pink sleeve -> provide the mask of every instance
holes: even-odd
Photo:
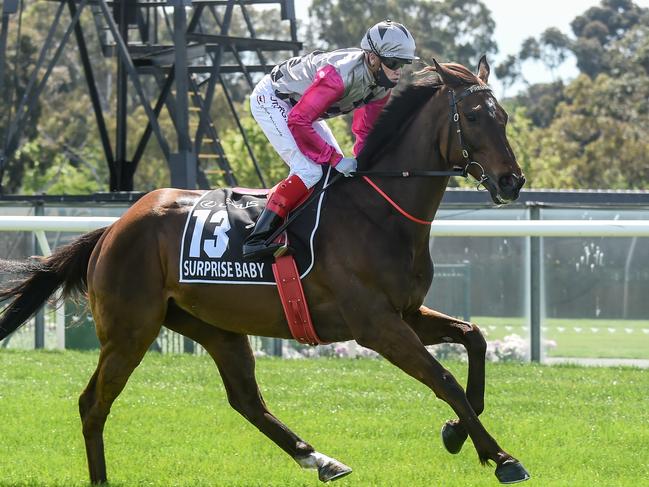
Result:
[[[319,164],[330,164],[334,167],[343,157],[317,133],[313,127],[313,123],[321,117],[331,105],[342,98],[344,94],[344,84],[341,77],[333,66],[329,65],[317,71],[315,80],[307,89],[297,103],[290,111],[288,117],[288,126],[301,152],[313,161]]]
[[[355,136],[355,144],[353,149],[354,157],[358,156],[365,144],[365,140],[372,129],[380,113],[390,97],[390,92],[388,95],[381,99],[373,101],[355,110],[353,117],[352,131]]]

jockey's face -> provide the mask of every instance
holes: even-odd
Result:
[[[368,53],[369,66],[372,73],[376,76],[380,68],[382,68],[387,78],[394,83],[399,83],[403,65],[402,63],[395,63],[388,59],[385,60],[373,53]],[[390,66],[386,65],[386,61]]]
[[[382,63],[383,70],[390,81],[397,83],[399,82],[402,70],[402,65],[397,67],[394,69],[390,69],[386,64],[382,62],[381,65]]]

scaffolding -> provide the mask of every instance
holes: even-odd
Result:
[[[0,149],[0,190],[5,165],[19,147],[22,131],[62,53],[74,35],[110,176],[109,191],[133,191],[133,177],[151,137],[155,138],[169,166],[172,187],[206,189],[213,185],[215,174],[218,182],[232,186],[237,185],[237,178],[229,163],[210,110],[216,91],[221,90],[237,126],[261,186],[266,188],[266,182],[237,113],[227,77],[234,74],[241,76],[252,91],[254,73],[268,73],[273,66],[272,60],[278,51],[297,56],[303,45],[298,41],[293,0],[51,0],[56,6],[51,26],[43,44],[25,93],[7,125]],[[84,31],[88,26],[82,25],[81,13],[90,9],[103,56],[117,58],[115,126],[114,145],[110,138]],[[259,38],[248,8],[255,6],[279,6],[281,15],[279,38]],[[0,38],[0,90],[3,82],[10,23],[28,0],[4,0]],[[127,153],[127,137],[135,132],[128,129],[128,99],[136,98],[147,115],[148,123],[132,155]],[[159,117],[164,107],[168,110],[177,140],[170,143],[160,127]],[[233,35],[233,13],[243,19],[244,32]],[[69,18],[67,25],[63,21],[64,16]],[[55,35],[62,28],[62,36]]]

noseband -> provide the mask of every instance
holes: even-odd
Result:
[[[451,131],[454,125],[458,139],[459,145],[465,164],[463,168],[455,166],[454,169],[461,171],[462,176],[466,178],[469,170],[472,165],[476,165],[480,170],[481,174],[477,181],[477,188],[479,188],[489,179],[482,165],[478,162],[471,159],[463,140],[459,114],[457,107],[462,100],[473,93],[485,91],[491,93],[492,91],[490,87],[486,85],[480,85],[476,84],[470,86],[457,96],[454,90],[449,88],[448,92],[450,111],[449,115],[451,124],[450,129]],[[450,158],[450,142],[447,151],[447,162]]]

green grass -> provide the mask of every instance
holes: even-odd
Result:
[[[649,359],[649,320],[580,319],[551,319],[544,320],[542,331],[542,339],[556,342],[556,348],[550,348],[546,350],[548,357],[602,358],[616,358]],[[486,332],[488,340],[495,340],[514,333],[527,338],[529,332],[524,317],[481,317],[477,316],[470,318]]]
[[[352,466],[354,474],[337,482],[336,486],[497,486],[492,467],[482,468],[470,442],[457,457],[444,452],[438,430],[451,415],[451,409],[420,384],[383,360],[297,360],[259,359],[256,373],[270,409],[317,449]],[[214,366],[208,357],[148,354],[113,407],[105,431],[108,471],[112,486],[319,486],[316,472],[303,470],[229,407]],[[489,364],[485,425],[503,447],[519,458],[534,477],[529,486],[644,486],[649,476],[649,398],[649,371],[629,368],[581,368],[573,366],[552,367],[522,364]],[[76,404],[77,398],[96,365],[96,353],[15,351],[0,352],[0,486],[30,485],[59,486],[87,485],[85,456]],[[463,383],[466,366],[453,362],[448,366]]]

